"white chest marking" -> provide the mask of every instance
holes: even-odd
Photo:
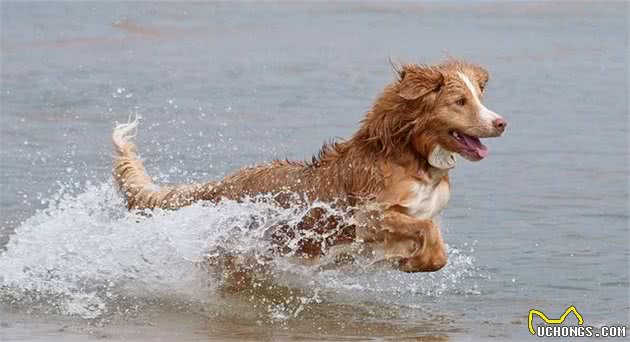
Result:
[[[411,189],[410,189],[413,195],[405,204],[410,215],[418,219],[430,219],[438,215],[446,206],[450,197],[450,189],[448,183],[443,181],[436,186],[433,184],[428,184],[421,182],[414,183]]]

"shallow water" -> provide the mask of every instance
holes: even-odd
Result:
[[[459,339],[528,337],[527,314],[532,307],[558,317],[570,304],[578,307],[587,324],[628,324],[630,308],[628,198],[628,7],[626,3],[495,3],[393,4],[171,4],[1,3],[0,186],[0,337],[7,339],[83,340],[87,338],[116,340],[333,339],[400,338]],[[114,121],[124,121],[131,111],[143,116],[138,142],[150,173],[161,182],[196,181],[219,178],[240,166],[280,157],[308,159],[327,138],[350,136],[377,93],[393,78],[387,58],[433,63],[451,54],[485,65],[491,74],[486,104],[511,122],[505,138],[487,141],[491,156],[476,165],[462,161],[452,173],[452,201],[440,220],[449,246],[450,265],[435,274],[407,274],[376,267],[319,271],[274,260],[277,280],[247,296],[222,296],[212,281],[200,276],[193,263],[212,245],[256,249],[256,237],[243,230],[254,225],[260,233],[269,222],[299,217],[299,212],[273,209],[261,203],[198,205],[172,213],[156,213],[150,216],[128,214],[110,183],[110,134]]]

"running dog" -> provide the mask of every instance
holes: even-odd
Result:
[[[298,225],[298,229],[311,230],[322,238],[306,238],[292,254],[304,259],[316,261],[335,246],[359,242],[379,250],[401,270],[407,272],[437,271],[447,264],[447,255],[440,230],[434,219],[447,205],[450,195],[449,171],[456,166],[456,154],[470,161],[478,161],[487,156],[488,151],[479,138],[500,137],[507,127],[507,121],[483,105],[482,100],[489,75],[482,67],[460,61],[450,60],[435,66],[408,64],[396,67],[397,78],[384,89],[362,121],[359,128],[349,139],[324,145],[317,156],[308,162],[278,160],[239,170],[221,180],[201,184],[157,186],[146,173],[132,140],[137,129],[138,120],[118,126],[113,131],[114,150],[113,171],[114,180],[125,197],[128,209],[149,209],[153,208],[176,209],[200,201],[240,200],[261,194],[273,196],[282,207],[297,201],[303,203],[318,201],[330,202],[351,209],[354,219],[351,225],[315,209]],[[287,254],[286,242],[295,236],[285,227],[278,227],[269,242],[281,254]]]

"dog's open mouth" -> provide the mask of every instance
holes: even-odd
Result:
[[[488,150],[486,146],[482,144],[479,138],[456,131],[451,131],[450,134],[459,145],[460,149],[459,153],[463,156],[468,159],[476,160],[480,160],[488,155]]]

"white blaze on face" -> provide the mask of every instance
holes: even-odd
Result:
[[[476,106],[478,107],[481,120],[486,122],[490,125],[492,125],[495,119],[501,118],[499,115],[488,109],[482,104],[477,93],[477,91],[470,80],[467,75],[463,74],[462,72],[458,72],[459,77],[460,77],[472,94]]]

